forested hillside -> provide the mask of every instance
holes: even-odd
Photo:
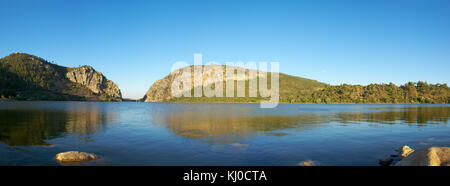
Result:
[[[407,103],[416,104],[420,103],[431,104],[446,104],[450,103],[449,88],[446,84],[428,84],[428,83],[420,81],[416,83],[410,82],[404,85],[398,86],[394,84],[371,84],[366,86],[356,85],[349,85],[345,84],[337,86],[328,86],[324,89],[313,93],[310,97],[300,97],[302,96],[294,97],[288,101],[293,102],[327,103]]]
[[[94,100],[103,101],[121,99],[117,97],[113,99],[106,94],[100,93],[95,93],[86,86],[82,84],[73,82],[66,77],[66,73],[78,68],[68,68],[51,63],[39,57],[23,53],[15,53],[0,59],[0,98],[3,99],[26,100]]]
[[[420,81],[416,83],[411,82],[404,85],[398,86],[394,84],[371,84],[366,86],[358,85],[350,85],[346,84],[334,86],[312,80],[280,73],[279,75],[280,85],[279,89],[280,93],[279,101],[282,103],[370,103],[385,103],[392,104],[396,103],[415,104],[423,103],[436,104],[445,104],[450,103],[449,94],[450,92],[447,84],[430,84]],[[178,74],[169,75],[153,84],[142,100],[152,102],[258,102],[268,98],[258,97],[248,97],[248,79],[245,83],[246,97],[205,97],[172,97],[170,94],[170,86],[173,80]],[[268,87],[271,87],[269,82]]]

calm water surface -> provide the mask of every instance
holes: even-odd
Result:
[[[377,165],[377,160],[394,153],[394,149],[406,144],[414,148],[425,148],[431,146],[450,146],[449,105],[326,105],[304,104],[282,104],[274,109],[260,109],[258,104],[220,104],[138,103],[126,102],[118,103],[78,102],[0,102],[0,165],[61,165],[54,158],[57,153],[72,150],[96,153],[102,157],[98,160],[75,164],[79,165],[296,165],[303,160],[312,160],[324,165]]]

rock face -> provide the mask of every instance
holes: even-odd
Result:
[[[70,151],[66,152],[60,153],[56,155],[56,159],[61,162],[77,162],[93,160],[98,159],[98,156],[94,154],[90,153],[74,151]]]
[[[399,159],[403,159],[403,158],[408,156],[409,155],[414,152],[414,150],[408,146],[403,146],[397,150],[396,149],[397,153],[398,151]]]
[[[189,78],[191,82],[191,89],[193,89],[195,84],[199,84],[205,86],[210,85],[222,80],[224,88],[226,86],[226,82],[234,80],[237,81],[248,81],[250,72],[256,75],[251,77],[261,77],[265,75],[265,73],[258,73],[260,71],[236,67],[217,65],[204,65],[202,66],[191,66],[178,69],[174,71],[167,76],[162,79],[156,81],[149,89],[143,99],[143,101],[148,102],[163,102],[171,99],[175,97],[172,93],[172,85],[176,79],[180,79],[179,76],[185,83]],[[202,77],[201,79],[192,77],[194,73],[194,68],[203,68]],[[234,76],[226,76],[226,68],[232,68],[236,69]],[[191,69],[191,77],[186,76],[182,77],[183,73],[186,69]],[[216,73],[215,68],[221,68],[224,74]],[[247,75],[237,75],[239,71],[245,72]],[[225,96],[225,92],[223,92],[223,96]],[[176,92],[179,93],[181,94],[183,92]],[[182,86],[179,87],[182,89]]]
[[[146,93],[146,94],[143,99],[143,101],[148,102],[160,102],[173,98],[172,94],[171,93],[171,84],[175,78],[174,75],[169,75],[162,79],[155,82]]]
[[[108,98],[115,101],[121,101],[122,97],[121,92],[119,88],[115,83],[108,79],[100,72],[96,72],[92,67],[88,66],[84,66],[72,69],[67,71],[66,77],[72,82],[81,84],[85,86],[95,93],[95,94],[104,95]]]
[[[70,101],[121,101],[121,94],[119,88],[113,82],[106,79],[100,72],[96,72],[92,67],[86,66],[75,68],[61,66],[50,62],[40,57],[24,53],[14,53],[0,59],[0,92],[6,97],[10,97],[16,100],[47,100]],[[5,94],[3,90],[8,90]]]
[[[411,153],[407,156],[397,163],[396,162],[395,166],[450,166],[450,147],[431,147],[431,148],[415,151]]]
[[[161,79],[155,82],[147,91],[142,100],[146,102],[239,102],[258,102],[264,100],[274,92],[270,87],[274,86],[279,88],[279,97],[282,102],[299,102],[300,99],[294,98],[294,95],[311,95],[312,92],[322,90],[328,86],[326,84],[314,80],[298,77],[276,72],[265,72],[265,69],[256,70],[256,67],[248,64],[243,66],[217,65],[194,65],[178,69]],[[223,81],[223,94],[216,88],[216,84],[220,89],[221,81]],[[188,93],[189,88],[191,92],[191,96],[186,95],[181,97],[180,93]],[[264,80],[267,80],[267,86],[259,86]],[[279,86],[276,86],[272,80],[278,79]],[[227,86],[233,86],[235,97],[232,91]],[[183,72],[188,72],[189,69],[191,73],[191,77]],[[200,72],[201,76],[194,75],[194,72]],[[193,95],[196,93],[203,92],[203,95]],[[186,81],[191,85],[183,86]],[[203,87],[203,91],[194,91],[201,90]],[[221,75],[220,71],[224,72]],[[245,91],[238,91],[244,89]],[[195,98],[202,97],[198,99]]]

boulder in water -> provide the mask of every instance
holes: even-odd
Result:
[[[94,154],[90,153],[75,151],[70,151],[66,152],[60,153],[56,155],[56,159],[61,162],[77,162],[93,160],[98,159],[98,156]]]
[[[413,152],[414,152],[414,150],[408,146],[404,145],[406,146],[403,146],[397,150],[395,151],[397,151],[399,155],[399,159],[401,159],[408,156],[409,155]]]
[[[315,162],[310,160],[305,160],[307,161],[303,161],[299,163],[299,166],[315,166],[319,165]]]

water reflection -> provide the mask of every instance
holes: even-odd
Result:
[[[336,114],[336,121],[344,123],[358,122],[366,122],[384,124],[401,124],[406,123],[412,126],[424,126],[430,124],[447,123],[450,113],[449,107],[445,106],[424,106],[420,107],[414,106],[409,107],[381,107],[371,108],[375,111],[369,112],[362,112],[340,113]]]
[[[11,146],[47,145],[49,145],[44,141],[62,136],[65,134],[69,134],[73,133],[83,135],[89,135],[101,131],[105,123],[113,121],[116,116],[114,113],[103,112],[102,108],[94,104],[84,104],[82,103],[73,105],[68,103],[58,103],[64,107],[56,107],[43,106],[36,108],[31,105],[28,108],[20,107],[24,104],[17,104],[17,107],[0,109],[0,141]]]
[[[236,144],[242,139],[257,135],[281,137],[296,133],[289,130],[304,131],[319,127],[329,127],[335,124],[345,124],[372,123],[368,126],[378,126],[388,124],[398,124],[408,126],[420,127],[437,124],[447,125],[449,117],[449,109],[448,105],[436,106],[425,106],[403,105],[397,106],[361,105],[356,106],[330,105],[281,105],[275,109],[260,109],[257,104],[147,104],[143,103],[137,104],[129,104],[61,102],[16,102],[16,103],[0,103],[0,141],[10,146],[47,145],[47,140],[63,136],[67,134],[78,134],[82,136],[87,136],[104,130],[105,124],[118,120],[129,128],[137,127],[139,123],[160,125],[178,136],[193,139],[197,139],[216,144]],[[140,118],[136,116],[145,116],[148,118]],[[244,149],[242,146],[235,146]]]
[[[449,117],[449,111],[447,106],[418,106],[390,107],[373,107],[363,110],[356,110],[352,112],[299,112],[296,114],[285,115],[274,113],[266,113],[254,106],[238,105],[222,105],[218,106],[205,104],[206,105],[182,105],[162,107],[156,109],[151,118],[156,123],[161,124],[175,134],[188,138],[205,140],[210,143],[229,144],[235,143],[240,139],[260,134],[264,135],[279,136],[284,136],[289,134],[283,131],[288,129],[303,130],[307,130],[313,127],[320,127],[324,124],[333,122],[344,124],[358,124],[364,122],[375,124],[406,124],[419,127],[431,124],[446,124]]]
[[[322,122],[323,118],[316,114],[286,115],[267,115],[258,113],[254,106],[244,105],[220,104],[216,105],[212,104],[179,104],[177,105],[166,105],[155,109],[151,116],[153,123],[161,124],[175,134],[192,139],[202,139],[211,143],[230,144],[234,143],[240,139],[254,135],[257,133],[261,133],[290,128],[299,128],[306,129],[310,126]],[[284,135],[277,133],[273,133],[273,135]]]
[[[248,137],[256,133],[267,132],[291,128],[306,129],[315,124],[323,122],[323,118],[319,115],[315,114],[301,114],[293,116],[278,116],[274,115],[254,116],[221,117],[214,114],[209,115],[204,113],[190,112],[184,112],[182,113],[171,113],[166,115],[161,119],[167,124],[167,128],[175,134],[190,138],[204,139],[208,139],[208,141],[220,143],[230,143],[235,141],[240,138]]]

